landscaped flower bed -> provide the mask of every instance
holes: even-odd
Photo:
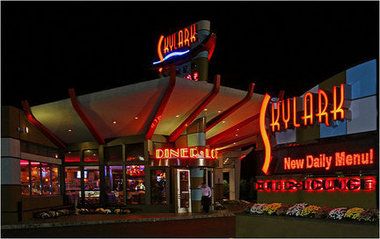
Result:
[[[343,207],[337,208],[333,208],[323,207],[316,205],[310,205],[306,203],[299,203],[291,205],[287,204],[279,203],[272,203],[268,204],[264,203],[256,203],[250,208],[249,213],[259,215],[271,215],[276,216],[282,215],[294,217],[315,218],[324,218],[334,220],[352,220],[362,222],[374,222],[378,221],[379,217],[379,213],[378,209],[366,209],[357,207],[349,208]]]
[[[129,209],[121,208],[78,208],[75,210],[70,210],[66,209],[60,210],[49,210],[37,213],[33,216],[36,218],[46,219],[51,218],[56,218],[61,216],[77,214],[128,214],[132,212]]]

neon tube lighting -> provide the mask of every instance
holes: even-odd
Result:
[[[176,56],[180,56],[188,53],[191,50],[187,50],[183,52],[173,52],[164,57],[162,61],[159,61],[153,62],[153,65],[155,65],[163,62],[167,60],[172,57]]]

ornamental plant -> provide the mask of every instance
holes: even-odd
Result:
[[[269,215],[271,215],[275,213],[282,205],[281,203],[270,203],[272,204],[267,204],[263,207],[263,211]]]
[[[315,216],[322,208],[318,206],[314,205],[311,205],[307,206],[301,211],[300,216],[305,217],[313,217],[311,218],[315,217]]]
[[[358,219],[359,221],[370,222],[374,222],[378,220],[379,218],[379,213],[378,209],[368,209],[361,213]]]
[[[281,207],[276,210],[275,214],[279,216],[287,215],[286,214],[287,210],[289,209],[290,205],[284,204],[281,203]]]
[[[349,208],[351,209],[347,210],[344,216],[344,218],[355,219],[353,220],[358,220],[362,212],[363,213],[365,210],[363,208],[355,207],[353,208]]]
[[[340,220],[343,219],[344,216],[347,210],[347,208],[343,207],[339,207],[341,208],[336,208],[330,211],[328,217],[328,218],[336,220]]]
[[[287,210],[286,215],[291,216],[300,216],[300,215],[302,211],[307,205],[307,203],[298,203],[291,207]]]
[[[263,214],[264,212],[264,206],[267,204],[259,204],[257,203],[253,205],[250,210],[250,213],[255,214]]]

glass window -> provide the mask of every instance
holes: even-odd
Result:
[[[124,188],[123,175],[123,166],[106,166],[105,169],[106,170],[105,177],[107,188],[106,186],[107,199],[107,203],[110,204],[124,204],[124,191],[123,186]]]
[[[66,194],[68,197],[70,203],[75,203],[75,201],[79,201],[81,186],[81,180],[80,182],[81,174],[80,167],[76,166],[74,167],[65,167],[65,180]]]
[[[104,148],[104,157],[107,163],[108,162],[122,162],[122,146],[120,145],[117,146],[107,147]]]
[[[135,143],[137,144],[132,144],[126,145],[126,161],[144,161],[144,143]]]
[[[41,163],[41,167],[42,185],[42,195],[50,195],[51,193],[51,174],[50,166],[46,163]]]
[[[85,199],[85,203],[88,205],[95,205],[99,203],[100,189],[100,180],[99,167],[97,166],[85,166],[84,169],[84,181]]]
[[[59,166],[57,165],[51,165],[51,176],[52,176],[51,180],[52,190],[52,194],[56,195],[59,194],[60,194],[60,185],[59,170]]]
[[[20,179],[22,187],[22,195],[26,195],[29,196],[30,194],[30,174],[29,176],[30,168],[29,161],[25,160],[20,160],[20,166],[21,170]]]
[[[74,151],[70,152],[70,151],[65,154],[64,162],[71,163],[76,162],[80,162],[80,152],[78,151]]]
[[[99,161],[98,154],[98,150],[93,150],[87,149],[89,150],[84,150],[83,152],[83,156],[84,162],[97,162]]]
[[[38,162],[30,162],[31,166],[31,187],[32,195],[41,195],[41,180],[40,167],[40,163]]]
[[[145,196],[144,167],[143,165],[128,165],[127,167],[126,165],[127,186],[127,203],[130,204],[144,204]]]
[[[167,204],[167,179],[165,170],[151,170],[151,203],[154,205],[163,205]]]

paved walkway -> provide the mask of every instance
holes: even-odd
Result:
[[[8,225],[2,225],[2,229],[19,229],[38,228],[59,227],[70,226],[89,225],[106,224],[132,222],[146,222],[169,221],[178,220],[201,219],[207,218],[226,217],[230,217],[235,215],[227,210],[220,210],[218,211],[214,211],[207,214],[203,213],[185,213],[181,214],[171,213],[143,213],[118,215],[112,214],[86,214],[74,215],[62,216],[57,218],[39,219],[34,219],[30,221],[23,223]]]

